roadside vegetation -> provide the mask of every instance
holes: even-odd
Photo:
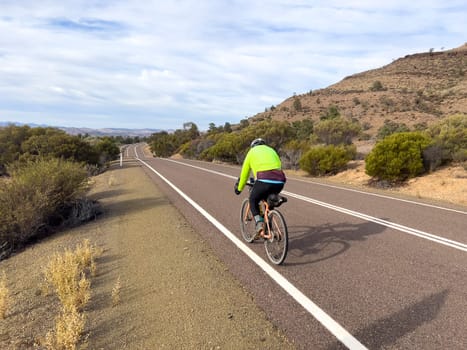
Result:
[[[90,244],[90,240],[85,240],[77,245],[74,251],[67,249],[62,253],[55,253],[50,259],[48,264],[44,269],[45,289],[45,295],[49,295],[50,288],[60,301],[61,309],[59,314],[56,319],[54,329],[48,332],[43,345],[48,349],[53,350],[72,350],[77,349],[79,344],[85,342],[83,335],[86,321],[85,308],[91,297],[91,278],[96,274],[96,266],[95,259],[102,254],[102,251]]]
[[[116,138],[94,138],[87,135],[70,136],[60,129],[10,125],[0,129],[0,260],[6,257],[14,250],[35,238],[48,233],[58,226],[73,226],[96,216],[97,206],[85,197],[88,186],[89,177],[105,169],[109,162],[117,157],[120,152]]]
[[[364,133],[365,126],[360,125],[358,121],[341,116],[337,107],[332,105],[320,116],[320,120],[314,124],[312,119],[291,122],[266,119],[243,120],[237,125],[216,126],[212,123],[206,133],[200,133],[195,123],[186,123],[183,128],[172,133],[162,132],[154,134],[147,140],[155,156],[166,157],[179,153],[186,158],[241,164],[249,148],[249,144],[254,138],[261,137],[280,153],[285,169],[301,169],[313,176],[321,176],[332,175],[346,169],[349,161],[364,158],[366,162],[366,172],[376,181],[388,181],[392,183],[398,183],[434,170],[443,165],[454,163],[467,164],[467,115],[461,114],[451,116],[430,127],[424,124],[417,124],[412,130],[404,124],[387,120],[378,131],[374,148],[368,155],[359,154],[353,142],[357,140],[366,140],[370,137]]]
[[[97,272],[96,259],[102,255],[103,251],[90,243],[89,239],[85,239],[77,244],[74,250],[66,248],[62,253],[56,252],[49,256],[47,265],[42,268],[43,276],[43,281],[39,287],[40,292],[35,294],[37,298],[43,298],[53,294],[58,299],[60,307],[53,327],[45,334],[35,334],[35,345],[49,350],[71,350],[86,348],[86,337],[84,332],[86,323],[86,306],[91,298],[91,281]],[[0,317],[7,322],[13,306],[15,302],[14,298],[15,292],[8,289],[5,272],[0,278]]]

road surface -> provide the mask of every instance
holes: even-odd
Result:
[[[289,178],[283,192],[289,201],[280,208],[288,223],[290,240],[289,252],[284,264],[278,267],[269,264],[262,243],[247,244],[242,241],[239,228],[239,208],[248,191],[236,196],[232,189],[240,171],[239,167],[185,160],[146,158],[141,145],[127,147],[123,157],[139,159],[148,174],[179,209],[193,226],[209,243],[239,281],[253,294],[272,322],[282,329],[301,349],[467,349],[467,212],[465,208],[397,198],[319,183],[308,179]]]

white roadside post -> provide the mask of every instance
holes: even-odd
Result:
[[[122,167],[123,161],[123,154],[124,153],[120,152],[120,167]]]

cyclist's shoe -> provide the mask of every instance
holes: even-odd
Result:
[[[261,238],[261,232],[264,231],[264,221],[258,221],[256,224],[256,231],[255,240]]]

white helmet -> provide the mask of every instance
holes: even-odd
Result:
[[[264,145],[267,143],[261,138],[257,138],[255,139],[251,142],[250,147],[254,147],[260,145]]]

